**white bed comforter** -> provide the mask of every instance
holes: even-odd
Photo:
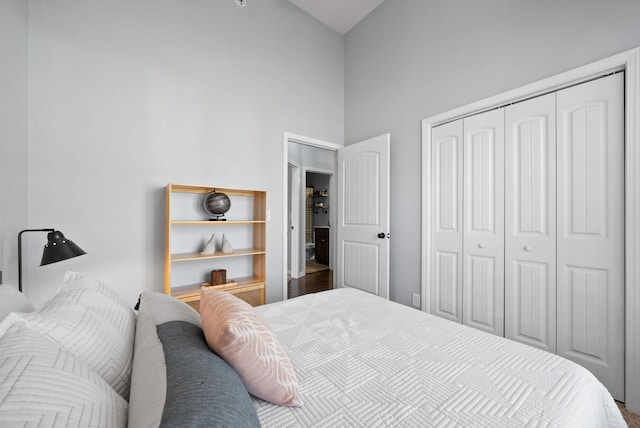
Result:
[[[478,331],[354,289],[339,289],[309,295],[256,308],[277,335],[296,369],[303,404],[301,408],[279,407],[254,398],[254,404],[263,427],[380,427],[384,426],[437,427],[626,427],[625,423],[615,403],[603,385],[585,369],[565,359],[531,347]]]

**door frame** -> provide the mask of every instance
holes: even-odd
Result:
[[[429,312],[430,293],[431,247],[429,232],[432,224],[431,205],[431,130],[435,126],[467,116],[547,93],[575,84],[581,83],[606,74],[624,70],[625,74],[625,254],[625,404],[628,410],[640,414],[640,48],[635,48],[592,63],[452,110],[426,118],[422,120],[422,208],[421,267],[421,306],[423,311]]]
[[[297,226],[290,230],[291,225],[299,225],[300,210],[295,208],[300,206],[301,170],[300,165],[296,162],[288,159],[287,168],[287,184],[288,182],[289,166],[292,170],[292,187],[290,190],[287,185],[287,207],[288,209],[288,203],[289,193],[291,196],[291,213],[290,224],[287,224],[286,229],[288,238],[287,240],[287,247],[286,261],[289,257],[289,252],[290,242],[299,242],[299,229]],[[292,278],[297,278],[299,271],[299,251],[291,251],[290,254],[291,261],[290,266],[287,270],[287,274],[290,274]],[[287,209],[285,212],[289,221],[289,213]],[[290,239],[288,231],[291,230]]]
[[[288,202],[287,198],[288,190],[288,174],[289,156],[288,146],[289,142],[331,150],[335,152],[344,146],[338,144],[310,137],[303,136],[285,131],[283,135],[283,196],[283,214],[283,226],[284,236],[287,237],[288,221],[287,209]],[[288,299],[287,263],[288,245],[288,240],[285,237],[283,247],[283,288],[282,295],[284,300]],[[298,248],[292,248],[292,251],[298,251],[300,254],[299,242],[298,238]]]

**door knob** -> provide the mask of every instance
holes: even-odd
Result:
[[[526,245],[525,247],[524,245],[524,250],[528,252],[532,251],[533,249],[534,248],[530,245]]]
[[[485,248],[486,248],[486,244],[485,243],[482,243],[478,244],[478,247],[482,249]]]
[[[377,237],[381,239],[385,238],[385,233],[381,232],[379,233],[378,233]]]

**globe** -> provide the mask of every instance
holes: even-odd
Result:
[[[203,203],[203,207],[206,212],[216,218],[210,218],[210,220],[215,221],[222,221],[226,220],[223,215],[229,210],[231,205],[229,197],[223,193],[218,192],[214,191],[208,193],[204,196]]]

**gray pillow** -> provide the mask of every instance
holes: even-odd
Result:
[[[161,427],[218,427],[222,428],[251,427],[261,427],[248,392],[235,370],[208,348],[202,329],[188,322],[180,321],[171,321],[157,326],[158,335],[163,345],[167,370],[167,392]]]
[[[137,428],[157,428],[160,424],[166,399],[166,365],[163,347],[158,337],[156,326],[169,321],[185,321],[200,326],[200,318],[197,312],[187,304],[171,296],[160,293],[150,292],[143,292],[140,297],[139,311],[137,319],[129,407],[129,426]]]

